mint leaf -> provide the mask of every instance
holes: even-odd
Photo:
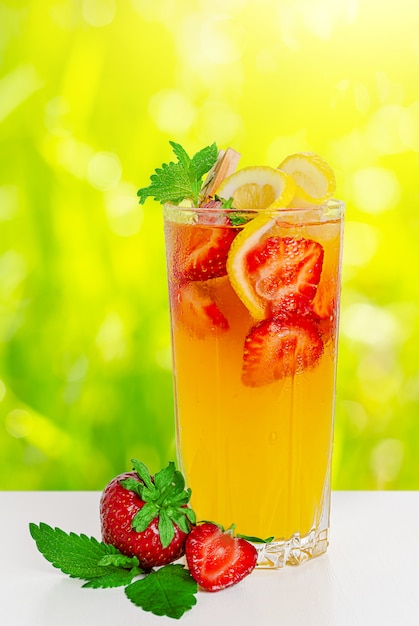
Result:
[[[133,583],[126,587],[125,592],[127,596],[135,605],[140,607],[144,610],[159,616],[167,616],[178,620],[186,611],[196,604],[196,594],[198,590],[198,586],[184,566],[179,564],[170,564],[152,572],[144,578]]]
[[[218,150],[215,143],[197,152],[191,160],[182,146],[174,142],[170,142],[175,155],[179,161],[162,164],[161,168],[156,168],[155,172],[150,178],[150,186],[139,189],[137,193],[141,205],[147,198],[151,197],[163,204],[167,202],[178,203],[185,199],[191,199],[197,207],[199,203],[199,192],[201,188],[203,175],[211,169],[217,160],[218,156]]]
[[[81,586],[84,588],[111,588],[121,586],[126,586],[130,584],[135,576],[144,572],[139,568],[134,568],[131,570],[117,569],[102,576],[93,578]]]
[[[169,143],[172,147],[174,153],[178,160],[182,165],[184,167],[185,171],[188,171],[191,163],[191,160],[189,156],[183,147],[179,144],[172,141],[169,141]]]
[[[216,193],[215,197],[216,201],[220,201],[221,203],[222,208],[228,209],[232,209],[233,207],[233,196],[227,199],[219,197]]]
[[[130,557],[120,553],[116,554],[108,554],[102,557],[98,563],[99,565],[103,566],[114,565],[112,566],[128,569],[138,566],[139,564],[138,558],[135,556]]]
[[[229,219],[232,225],[234,226],[238,226],[246,224],[252,218],[248,216],[244,216],[243,214],[237,213],[230,213],[229,215]]]
[[[157,168],[154,174],[150,177],[151,183],[149,186],[138,190],[139,201],[142,205],[148,197],[152,197],[156,200],[163,204],[166,202],[178,203],[187,198],[192,198],[192,193],[188,174],[180,163],[171,163],[167,164],[163,164],[161,168]]]
[[[207,172],[211,169],[217,160],[218,156],[218,149],[215,142],[212,144],[204,148],[198,152],[194,155],[191,161],[190,170],[193,171],[197,179],[200,180],[206,172]]]
[[[55,567],[74,578],[78,578],[90,581],[97,579],[97,586],[114,586],[125,585],[136,575],[142,571],[138,566],[138,560],[131,560],[128,565],[125,557],[113,546],[100,542],[94,538],[90,538],[83,534],[79,535],[72,533],[68,534],[58,528],[53,528],[44,523],[37,525],[33,523],[29,525],[31,537],[35,540],[38,549],[49,562]],[[123,557],[124,566],[117,565],[118,559],[115,557]],[[114,557],[106,561],[106,557]]]

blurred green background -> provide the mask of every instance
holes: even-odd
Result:
[[[232,146],[243,154],[241,165],[276,165],[290,152],[309,150],[321,153],[337,172],[338,196],[346,200],[347,210],[333,484],[338,489],[419,489],[419,285],[418,281],[419,207],[419,13],[416,0],[398,0],[397,6],[377,0],[153,0],[2,0],[0,8],[0,489],[101,489],[112,476],[130,467],[131,457],[141,458],[154,472],[174,456],[174,438],[169,325],[160,204],[137,205],[136,189],[147,184],[153,169],[171,157],[168,139],[180,142],[191,153],[215,140],[220,147]]]

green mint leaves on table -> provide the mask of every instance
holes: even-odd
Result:
[[[55,567],[74,578],[79,578],[87,581],[84,586],[97,588],[102,587],[114,587],[129,584],[135,576],[144,572],[138,565],[138,559],[134,557],[128,557],[122,554],[113,546],[102,543],[92,537],[90,538],[83,534],[79,535],[72,533],[68,534],[58,528],[53,528],[44,523],[36,524],[30,523],[30,532],[39,550],[48,561]]]
[[[146,577],[134,582],[126,587],[125,592],[128,598],[136,605],[145,610],[161,616],[165,615],[177,619],[181,617],[185,611],[189,609],[196,604],[196,600],[197,584],[182,564],[170,564],[152,572]]]
[[[156,169],[154,174],[150,178],[150,186],[139,189],[137,193],[141,205],[149,196],[162,203],[169,202],[176,204],[186,199],[191,200],[195,206],[199,206],[199,195],[203,181],[203,177],[216,163],[218,156],[218,149],[215,143],[202,149],[191,158],[180,144],[171,141],[170,144],[177,159],[177,162],[164,163],[161,167]]]
[[[35,541],[38,549],[52,565],[71,577],[85,580],[83,587],[94,588],[106,588],[124,586],[127,597],[136,605],[157,615],[163,615],[178,619],[197,602],[195,596],[198,590],[198,586],[184,566],[170,564],[162,567],[155,571],[145,572],[138,566],[138,558],[122,555],[114,546],[106,544],[84,534],[66,533],[58,528],[53,528],[44,523],[37,525],[32,522],[29,526],[31,536]],[[143,576],[138,580],[131,582],[137,576]]]

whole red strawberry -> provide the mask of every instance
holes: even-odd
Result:
[[[190,498],[190,489],[186,490],[184,478],[172,462],[152,478],[146,466],[138,460],[132,460],[134,471],[122,474],[114,478],[103,491],[100,503],[100,512],[103,541],[116,547],[119,551],[128,556],[137,556],[140,567],[146,570],[172,562],[183,555],[186,538],[195,520],[195,514],[187,505]]]
[[[213,523],[205,522],[192,529],[186,541],[185,551],[188,567],[193,578],[200,586],[208,591],[214,592],[236,584],[253,571],[257,561],[257,549],[245,539],[234,536],[232,528],[225,531],[219,526]]]

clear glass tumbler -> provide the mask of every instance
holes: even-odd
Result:
[[[191,503],[199,519],[215,521],[228,528],[233,522],[238,533],[267,540],[257,544],[260,567],[277,568],[287,564],[298,564],[325,552],[328,544],[331,468],[336,376],[338,323],[344,205],[334,199],[323,206],[291,209],[234,211],[230,209],[192,208],[165,205],[164,213],[171,323],[178,464],[192,490]]]

